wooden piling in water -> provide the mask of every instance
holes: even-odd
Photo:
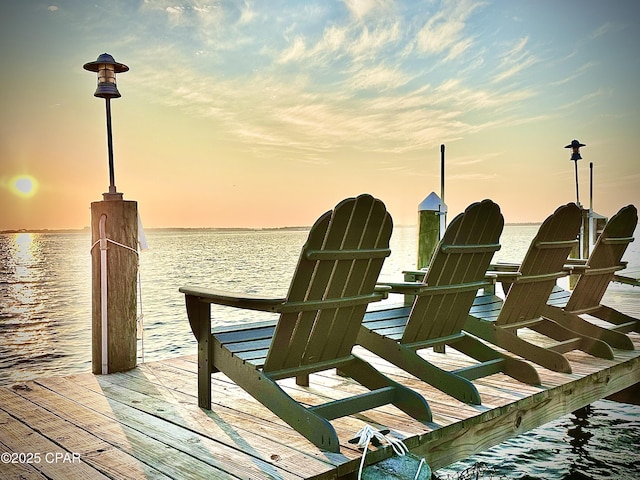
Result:
[[[137,301],[136,297],[138,264],[137,251],[138,225],[137,201],[105,200],[91,203],[92,261],[92,370],[94,374],[123,372],[136,367],[136,326]],[[103,320],[106,320],[106,334],[103,340]],[[106,347],[107,353],[103,363],[103,351]]]
[[[419,269],[428,267],[435,248],[439,241],[440,237],[444,230],[444,216],[446,213],[446,207],[436,193],[433,192],[421,202],[418,208],[418,242],[417,263],[416,267]]]

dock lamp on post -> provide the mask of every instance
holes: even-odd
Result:
[[[576,203],[582,212],[583,211],[579,199],[578,173],[577,162],[582,159],[579,149],[587,145],[580,142],[576,139],[575,139],[563,148],[572,148],[572,154],[570,160],[574,161],[575,169],[576,197]],[[584,215],[582,215],[582,221],[579,236],[579,243],[577,253],[577,258],[583,258],[586,251],[585,245],[584,224],[585,222]],[[570,277],[570,286],[573,287],[574,282]],[[573,253],[569,255],[574,257]]]
[[[579,199],[578,173],[577,161],[582,159],[579,151],[580,147],[587,146],[579,142],[579,141],[575,139],[570,143],[563,148],[572,148],[572,154],[570,160],[574,161],[575,169],[576,194],[577,205],[580,207],[581,205]]]
[[[98,86],[93,96],[105,99],[106,103],[107,136],[108,148],[109,170],[110,181],[108,193],[103,194],[104,200],[122,200],[122,194],[116,191],[114,170],[110,99],[121,97],[116,84],[116,74],[127,72],[130,68],[123,64],[116,62],[112,56],[106,53],[102,53],[95,61],[84,64],[83,69],[98,73]]]
[[[136,366],[137,356],[137,296],[138,254],[137,250],[138,228],[137,201],[123,200],[123,194],[118,192],[115,184],[110,100],[121,97],[116,85],[116,74],[129,71],[129,67],[115,61],[111,55],[103,52],[95,61],[84,64],[83,68],[98,74],[98,83],[94,96],[106,100],[107,139],[110,183],[108,192],[103,194],[103,201],[91,202],[92,310],[92,370],[94,374],[108,374],[130,370]]]

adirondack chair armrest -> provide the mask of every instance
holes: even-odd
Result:
[[[586,263],[575,262],[568,262],[563,266],[563,270],[569,274],[578,274],[582,273],[586,271],[590,268]],[[575,260],[581,260],[580,258]]]
[[[417,295],[427,287],[427,285],[421,282],[385,282],[383,283],[379,283],[376,285],[376,289],[382,287],[386,288],[388,293],[402,294],[409,295]]]
[[[392,293],[392,287],[386,284],[376,284],[374,288],[374,293],[380,294],[383,298],[387,298],[389,293]]]
[[[633,285],[633,286],[640,287],[640,278],[636,278],[628,276],[616,274],[615,273],[613,281],[624,284]]]
[[[486,272],[485,277],[489,276],[497,282],[512,283],[516,282],[518,278],[523,275],[518,271],[498,271],[490,270]]]
[[[496,263],[492,263],[489,267],[489,271],[496,272],[516,272],[520,268],[520,264],[516,263],[504,262],[500,262]]]
[[[586,265],[586,262],[589,260],[585,258],[567,258],[566,263],[566,265]]]
[[[233,307],[247,309],[269,312],[278,312],[281,305],[285,303],[286,299],[281,297],[276,298],[244,293],[236,293],[227,291],[195,286],[180,287],[179,291],[188,296],[194,296],[204,302]]]
[[[408,270],[403,270],[402,272],[404,276],[405,282],[419,282],[424,279],[428,271],[427,267],[422,269]]]
[[[419,295],[427,293],[440,292],[448,292],[463,291],[469,289],[477,289],[491,286],[495,281],[495,275],[489,274],[485,276],[484,281],[470,283],[459,285],[455,284],[451,285],[434,286],[430,286],[422,282],[390,282],[382,284],[377,284],[380,286],[385,286],[389,288],[389,293],[393,293],[407,295]]]

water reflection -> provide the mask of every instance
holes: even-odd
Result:
[[[637,406],[620,404],[603,400],[564,416],[543,426],[506,441],[501,444],[434,473],[434,478],[441,480],[457,480],[471,478],[486,480],[493,479],[548,480],[582,480],[633,479],[640,478],[640,465],[636,462],[638,445],[640,441],[640,411]],[[479,470],[481,474],[475,477],[463,476],[468,472],[475,472]]]
[[[80,296],[74,296],[71,286],[76,280],[70,281],[78,271],[87,278],[82,269],[76,269],[69,255],[76,256],[75,252],[69,249],[63,235],[32,233],[0,234],[0,384],[9,379],[13,381],[31,377],[30,369],[34,368],[45,371],[66,355],[65,350],[76,350],[76,346],[68,343],[68,333],[83,326],[73,322],[71,314],[77,305],[86,311],[86,307]]]
[[[8,246],[9,255],[6,256],[7,262],[7,269],[12,275],[8,281],[9,288],[8,303],[14,314],[22,314],[41,309],[41,304],[37,295],[37,285],[41,278],[42,272],[41,263],[42,259],[41,242],[38,234],[20,233],[13,236],[13,241]]]
[[[569,419],[574,426],[568,428],[567,434],[570,438],[569,442],[572,447],[572,453],[580,457],[586,455],[585,448],[593,434],[588,430],[590,426],[589,418],[592,412],[591,406],[587,404],[587,406],[574,412]]]

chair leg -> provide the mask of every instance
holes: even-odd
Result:
[[[200,408],[211,410],[211,389],[212,383],[211,378],[212,370],[211,365],[212,361],[209,348],[210,344],[210,337],[206,337],[198,341],[198,404]]]
[[[187,313],[191,328],[198,342],[198,401],[199,407],[210,410],[211,408],[211,377],[213,360],[210,349],[211,335],[210,304],[201,302],[196,296],[186,295],[185,298]]]
[[[501,369],[503,373],[517,380],[530,385],[541,385],[541,380],[535,368],[530,364],[524,361],[499,352],[475,338],[468,335],[466,335],[453,343],[452,347],[480,362],[484,362],[497,359],[502,359]]]
[[[253,365],[244,362],[231,354],[228,350],[221,348],[214,337],[214,348],[216,352],[215,367],[224,373],[234,382],[320,449],[338,453],[340,449],[339,441],[335,430],[329,421],[306,408],[289,396],[274,380]]]
[[[393,387],[395,391],[395,399],[392,404],[416,420],[430,422],[432,421],[432,415],[431,410],[427,402],[421,395],[410,389],[394,381],[382,374],[368,363],[353,355],[353,361],[340,367],[343,371],[356,381],[370,390],[375,390],[387,387]]]
[[[544,316],[569,329],[595,339],[602,340],[612,347],[625,350],[634,350],[634,345],[630,338],[623,333],[596,325],[588,321],[577,315],[556,307],[551,306],[547,306],[544,311]]]
[[[524,340],[517,336],[517,334],[506,329],[495,325],[494,322],[480,319],[469,315],[464,326],[464,330],[512,353],[544,367],[554,371],[566,373],[571,373],[571,367],[567,359],[561,354]]]
[[[415,351],[404,346],[393,340],[385,338],[372,331],[362,327],[357,342],[362,346],[407,372],[447,394],[465,403],[481,405],[481,397],[475,385],[469,380],[459,375],[439,368],[418,355]]]
[[[640,320],[625,314],[605,305],[600,305],[600,307],[597,311],[589,313],[592,315],[620,327],[618,328],[614,327],[617,331],[625,333],[627,332],[634,331],[640,334]]]
[[[547,318],[543,318],[541,322],[535,325],[530,326],[531,329],[549,337],[557,340],[561,342],[564,341],[579,338],[580,342],[576,348],[597,357],[612,360],[614,357],[611,347],[603,341],[592,338],[569,329]]]

